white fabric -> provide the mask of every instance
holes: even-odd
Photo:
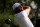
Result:
[[[33,9],[37,9],[37,3],[36,5],[34,1],[32,1],[31,4],[30,4]]]
[[[17,7],[21,5],[20,3],[16,3],[12,6],[13,10]]]
[[[22,11],[19,13],[15,15],[14,20],[16,23],[17,25],[18,23],[19,27],[34,27],[31,21],[28,16],[29,14],[28,10],[27,9],[23,11]]]

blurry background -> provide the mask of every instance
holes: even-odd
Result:
[[[0,0],[0,27],[18,27],[18,25],[15,25],[15,23],[13,19],[14,18],[14,12],[12,8],[12,6],[14,3],[18,2],[18,3],[21,3],[23,6],[30,6],[31,7],[31,11],[29,15],[30,18],[35,27],[40,27],[40,0]],[[10,23],[5,23],[5,20],[7,20],[7,22],[10,22]],[[9,21],[8,21],[9,20]]]

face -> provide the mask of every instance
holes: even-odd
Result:
[[[14,10],[16,14],[17,13],[18,13],[22,11],[23,7],[24,6],[20,6],[18,7]]]
[[[18,7],[19,10],[23,10],[23,6],[22,5]]]

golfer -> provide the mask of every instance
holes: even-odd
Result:
[[[19,27],[34,27],[34,26],[28,16],[30,12],[31,8],[28,6],[23,6],[19,3],[15,3],[12,7],[15,12],[14,19],[15,22],[17,22],[15,23],[19,25]]]

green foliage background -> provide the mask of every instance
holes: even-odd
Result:
[[[21,0],[15,1],[17,0],[0,0],[0,27],[13,27],[14,23],[13,19],[14,17],[14,12],[12,8],[12,6],[15,2],[19,2]],[[5,23],[5,19],[8,19],[6,18],[10,18],[12,23],[11,24],[7,24]]]
[[[14,17],[14,12],[12,8],[12,5],[16,2],[22,3],[21,2],[21,0],[0,0],[0,27],[14,27],[12,26],[14,23],[13,19]],[[10,18],[12,23],[10,24],[6,24],[5,21],[6,18]],[[34,12],[33,10],[30,15],[30,18],[34,18],[36,16],[32,16],[32,12]],[[38,0],[34,0],[36,1]],[[32,1],[33,0],[31,0],[31,1]]]

